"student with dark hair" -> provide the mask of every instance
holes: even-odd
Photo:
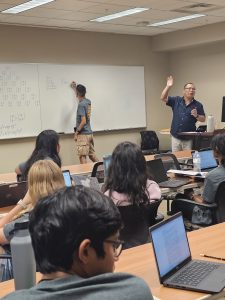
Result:
[[[20,164],[19,165],[15,170],[15,172],[19,175],[21,175],[21,179],[23,180],[27,180],[27,177],[29,170],[33,163],[39,160],[48,159],[53,160],[60,168],[61,166],[61,160],[59,154],[60,149],[59,140],[59,135],[53,130],[44,130],[38,136],[37,135],[35,148],[27,161]]]
[[[168,76],[166,86],[163,90],[161,96],[161,100],[171,107],[173,111],[173,117],[171,126],[172,146],[172,151],[175,151],[192,149],[192,139],[187,136],[182,136],[178,133],[182,132],[196,131],[196,122],[205,122],[205,113],[202,104],[194,98],[196,89],[194,84],[190,82],[184,85],[183,93],[183,97],[179,96],[168,96],[169,92],[173,85],[174,81],[173,76]]]
[[[214,203],[215,201],[215,197],[218,187],[221,182],[225,180],[225,134],[218,134],[213,137],[211,144],[212,149],[214,154],[214,157],[218,160],[219,164],[218,167],[209,172],[205,179],[204,184],[203,191],[202,195],[195,195],[192,191],[189,195],[189,198],[197,202],[201,203],[205,202],[206,203]]]
[[[94,144],[93,134],[90,123],[91,113],[91,101],[85,97],[86,95],[86,87],[80,84],[76,85],[77,84],[73,81],[71,84],[71,88],[75,91],[76,96],[78,100],[77,114],[76,119],[76,131],[74,137],[74,139],[77,144],[77,151],[81,165],[82,164],[87,162],[86,157],[87,155],[94,162],[95,162],[99,161],[95,153]]]
[[[96,300],[103,299],[112,300],[116,299],[143,300],[153,300],[150,290],[146,284],[142,279],[128,274],[118,273],[113,273],[115,261],[117,261],[122,249],[122,242],[118,240],[119,232],[121,225],[121,218],[118,210],[111,200],[99,192],[81,186],[77,186],[63,189],[50,196],[39,201],[31,213],[29,227],[33,247],[38,268],[42,274],[42,280],[34,287],[30,289],[15,292],[2,299],[21,299],[52,300],[63,299]]]
[[[150,203],[161,199],[161,192],[157,183],[149,179],[148,177],[145,158],[140,148],[136,144],[129,142],[123,142],[116,146],[113,152],[106,180],[105,189],[106,190],[105,194],[109,196],[118,207],[122,216],[123,223],[123,227],[121,230],[121,238],[125,241],[124,248],[129,248],[149,242],[149,233],[148,228],[151,224],[150,215]],[[157,208],[155,212],[157,215]]]
[[[109,168],[105,186],[106,194],[111,197],[115,204],[119,206],[132,205],[138,206],[142,204],[147,204],[152,201],[159,200],[161,197],[161,192],[159,187],[157,183],[149,179],[148,178],[146,163],[144,156],[139,146],[133,143],[129,142],[123,142],[116,146],[113,152]]]

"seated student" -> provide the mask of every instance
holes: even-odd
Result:
[[[53,160],[60,168],[61,166],[61,160],[59,156],[60,145],[59,144],[59,135],[53,130],[44,130],[38,136],[37,135],[35,148],[27,161],[19,164],[19,166],[14,171],[18,174],[16,175],[21,175],[21,180],[27,180],[27,176],[30,168],[34,162],[38,160],[49,159]]]
[[[120,273],[113,273],[115,267],[114,264],[119,258],[121,251],[121,241],[118,240],[119,230],[121,226],[121,218],[118,210],[111,200],[99,192],[91,189],[79,186],[62,189],[47,197],[39,201],[31,213],[29,227],[33,247],[38,268],[43,275],[41,281],[35,286],[29,289],[14,292],[1,299],[33,299],[38,300],[77,299],[81,300],[98,299],[106,300],[124,299],[135,300],[139,299],[146,300],[154,300],[147,285],[142,279],[128,274]]]
[[[52,193],[56,190],[65,186],[64,180],[61,169],[51,160],[39,160],[34,163],[30,169],[28,176],[28,191],[23,199],[19,201],[15,207],[6,215],[0,219],[0,245],[8,245],[10,241],[13,236],[13,231],[15,224],[24,220],[28,219],[29,213],[35,206],[39,198],[43,197]],[[4,247],[6,251],[9,248]]]
[[[157,183],[149,179],[147,173],[146,162],[141,150],[136,144],[129,142],[123,142],[116,146],[113,152],[105,185],[106,195],[110,197],[119,208],[123,221],[123,228],[121,231],[121,238],[125,241],[124,248],[128,248],[140,245],[149,241],[149,235],[148,228],[151,224],[150,215],[150,209],[152,209],[148,204],[161,199],[161,192]],[[154,214],[158,214],[156,210]]]
[[[216,168],[209,172],[204,181],[204,184],[203,191],[202,195],[195,195],[193,191],[190,191],[186,196],[190,199],[200,203],[214,203],[215,201],[215,197],[218,187],[221,182],[225,180],[225,134],[218,134],[213,137],[211,144],[212,149],[214,154],[214,157],[218,160],[219,164]]]
[[[105,194],[111,197],[111,198],[117,206],[133,205],[137,205],[144,204],[158,200],[161,198],[161,192],[159,187],[157,183],[152,180],[148,179],[146,163],[144,156],[140,148],[136,144],[129,142],[123,142],[116,146],[113,152],[109,168],[105,186]]]

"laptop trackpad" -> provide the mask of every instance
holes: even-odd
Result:
[[[200,283],[198,287],[201,289],[206,290],[208,290],[212,292],[218,292],[222,290],[225,286],[225,265],[223,266],[221,266],[217,269],[210,273],[211,274],[207,277]]]

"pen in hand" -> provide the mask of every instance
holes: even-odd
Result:
[[[214,259],[225,261],[225,258],[222,257],[218,257],[204,254],[200,254],[200,256]]]

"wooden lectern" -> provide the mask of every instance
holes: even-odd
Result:
[[[219,133],[225,133],[225,129],[217,129],[212,132],[183,132],[179,133],[179,135],[186,136],[190,136],[193,140],[193,150],[197,150],[197,151],[201,149],[208,148],[210,147],[213,136]]]

